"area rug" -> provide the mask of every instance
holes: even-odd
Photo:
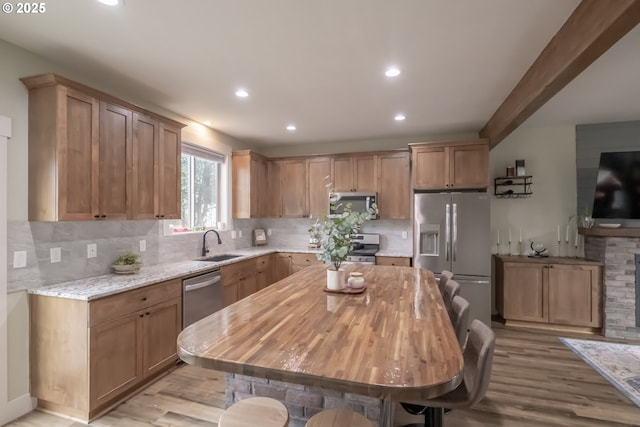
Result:
[[[572,350],[582,359],[618,389],[622,393],[635,404],[640,408],[640,346],[636,345],[630,345],[584,340],[563,338],[559,338],[566,346]]]

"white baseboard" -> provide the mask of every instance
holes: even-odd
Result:
[[[0,425],[6,424],[18,418],[27,413],[31,412],[36,406],[36,399],[32,398],[28,393],[4,404],[0,401]]]

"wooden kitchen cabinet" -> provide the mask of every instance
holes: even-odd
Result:
[[[246,150],[232,153],[232,212],[233,218],[256,218],[268,216],[269,206],[269,198],[267,168],[267,162],[265,158],[251,151]]]
[[[582,259],[562,258],[534,258],[511,256],[495,257],[496,265],[496,304],[499,311],[508,324],[531,324],[543,327],[568,328],[585,331],[596,331],[602,327],[602,266],[599,262]]]
[[[376,265],[398,266],[411,267],[411,258],[407,257],[403,257],[381,256],[376,256],[375,261]]]
[[[295,159],[293,160],[284,160],[280,161],[281,172],[282,198],[282,217],[293,217],[297,218],[304,217],[308,217],[309,214],[307,200],[307,186],[306,163],[306,159]]]
[[[274,261],[273,263],[274,254],[270,254],[268,255],[264,255],[256,258],[256,285],[258,291],[265,288],[273,283],[274,283]]]
[[[415,190],[470,189],[486,189],[489,184],[488,168],[489,158],[489,150],[488,141],[484,139],[469,141],[455,141],[447,142],[410,144],[412,155],[412,185]]]
[[[276,253],[274,260],[274,282],[281,280],[288,276],[292,274],[292,253]]]
[[[310,218],[322,218],[328,214],[329,202],[329,189],[327,186],[331,181],[331,159],[328,157],[315,157],[307,159],[308,197],[308,210]]]
[[[282,217],[282,207],[283,199],[281,167],[281,163],[278,161],[268,161],[266,166],[267,186],[267,194],[269,198],[269,202],[267,204],[267,217],[277,218]]]
[[[312,253],[291,253],[291,274],[295,273],[309,266],[314,265],[323,264],[323,262],[317,259],[316,255]]]
[[[376,167],[375,156],[372,154],[352,154],[348,155],[339,155],[333,156],[331,164],[333,191],[338,192],[373,192],[377,191],[376,184]]]
[[[94,419],[114,406],[131,393],[173,365],[177,359],[176,342],[182,323],[181,280],[175,279],[91,301],[87,301],[30,294],[30,344],[31,394],[38,399],[38,407],[87,421]]]
[[[160,200],[160,215],[170,218],[180,218],[180,132],[184,125],[140,108],[99,91],[53,74],[46,74],[21,79],[29,91],[29,219],[33,221],[54,221],[113,220],[148,218],[152,199],[155,207]],[[160,162],[160,184],[150,183],[150,168],[155,167]],[[146,158],[157,138],[161,146],[159,158],[154,154]],[[169,147],[163,154],[162,147]],[[166,156],[171,151],[171,160]]]
[[[410,157],[408,152],[398,152],[396,153],[385,153],[376,155],[377,185],[379,212],[379,217],[385,219],[406,219],[411,217],[410,184],[410,176],[408,172],[410,165]]]
[[[250,259],[248,260],[235,262],[221,267],[221,271],[223,284],[223,301],[225,307],[238,301],[258,291],[256,275],[256,259]]]

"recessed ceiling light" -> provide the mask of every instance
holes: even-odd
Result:
[[[207,126],[213,125],[212,124],[212,122],[208,120],[207,120],[202,123]]]
[[[235,93],[236,96],[243,98],[245,98],[249,96],[248,92],[244,89],[238,89]]]
[[[287,126],[286,129],[291,132],[295,131],[297,129],[295,125],[291,124]]]
[[[97,0],[101,3],[110,6],[114,6],[118,5],[119,1],[120,0]]]
[[[396,67],[390,67],[385,71],[385,75],[388,77],[395,77],[399,75],[400,75],[401,71]]]
[[[394,118],[395,121],[404,121],[406,119],[405,115],[401,114],[397,114]]]

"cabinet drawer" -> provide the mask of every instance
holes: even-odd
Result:
[[[291,254],[292,260],[292,264],[295,266],[306,267],[312,265],[322,264],[322,261],[318,260],[315,254],[295,253]]]
[[[119,317],[171,299],[181,297],[181,279],[172,280],[99,299],[89,303],[89,326],[93,326],[109,320],[117,319]]]
[[[251,260],[242,261],[227,265],[221,267],[221,271],[223,282],[223,287],[231,283],[236,282],[250,275],[255,273],[255,259],[249,259]]]
[[[263,272],[267,270],[271,267],[271,255],[264,255],[266,256],[261,256],[257,258],[256,259],[256,271],[259,272]]]
[[[404,257],[377,256],[376,257],[376,265],[400,266],[410,267],[410,258]]]

